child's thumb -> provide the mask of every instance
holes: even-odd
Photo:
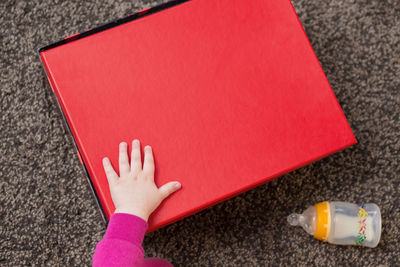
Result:
[[[170,182],[166,184],[165,184],[159,188],[159,193],[160,191],[163,200],[168,197],[168,196],[176,191],[181,188],[181,184],[179,182],[175,181],[176,182]]]

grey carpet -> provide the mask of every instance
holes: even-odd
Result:
[[[177,266],[256,266],[261,265],[338,266],[400,266],[400,215],[399,168],[400,132],[399,120],[400,108],[400,4],[398,0],[307,0],[292,0],[325,72],[359,142],[355,146],[284,176],[230,200],[148,235],[143,243],[147,255],[167,258]],[[37,48],[69,35],[115,19],[162,1],[64,1],[42,0],[25,1],[3,0],[0,4],[0,103],[0,265],[9,266],[42,265],[53,266],[89,266],[96,243],[103,237],[105,228],[91,193],[86,183],[80,164],[48,88],[37,53]],[[324,200],[338,200],[361,203],[374,202],[380,206],[383,218],[383,234],[378,248],[371,249],[349,246],[335,246],[315,240],[299,228],[290,228],[286,222],[286,216],[293,211],[300,211],[309,205]]]

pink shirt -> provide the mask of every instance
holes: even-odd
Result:
[[[155,267],[169,267],[173,265],[166,260],[155,258],[148,258],[144,259],[144,251],[142,247],[142,243],[148,226],[146,221],[134,215],[121,213],[118,213],[111,216],[104,238],[98,243],[93,258],[93,267],[102,266],[132,266]]]

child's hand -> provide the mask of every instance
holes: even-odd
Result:
[[[109,184],[111,195],[116,209],[114,213],[127,213],[135,215],[147,221],[150,215],[159,205],[164,199],[181,187],[180,182],[170,182],[158,188],[154,182],[154,161],[151,147],[147,145],[144,149],[144,163],[142,168],[140,145],[139,140],[134,140],[132,144],[131,163],[129,164],[127,149],[127,144],[123,141],[119,146],[119,166],[120,176],[115,172],[108,158],[103,158],[103,165]]]

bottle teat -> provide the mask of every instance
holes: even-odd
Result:
[[[304,217],[302,215],[295,213],[293,213],[289,215],[287,219],[290,225],[295,226],[299,225],[301,220],[304,220]]]
[[[316,209],[314,206],[311,206],[301,214],[294,213],[290,214],[287,218],[289,224],[293,226],[300,226],[308,233],[312,235],[314,235],[316,231],[316,222],[317,218]]]

